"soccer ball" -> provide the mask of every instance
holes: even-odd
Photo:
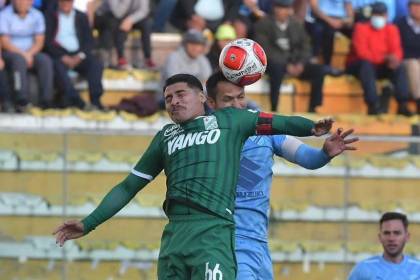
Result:
[[[223,48],[219,57],[219,67],[226,78],[233,83],[243,86],[249,85],[259,80],[265,72],[267,64],[267,60],[266,55],[262,47],[256,42],[250,39],[244,38],[237,39],[229,43]]]

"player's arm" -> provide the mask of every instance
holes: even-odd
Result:
[[[273,137],[274,145],[274,149],[277,155],[281,155],[286,159],[308,169],[315,169],[320,168],[327,164],[332,158],[347,150],[356,150],[356,147],[349,145],[360,140],[356,137],[348,138],[353,132],[353,128],[343,132],[343,129],[340,128],[324,141],[324,146],[320,149],[314,148],[291,136],[285,136],[285,138]]]
[[[89,215],[80,221],[66,221],[53,232],[56,237],[56,243],[62,246],[66,240],[75,239],[84,236],[101,224],[113,216],[126,205],[130,202],[132,198],[156,176],[158,175],[163,168],[162,165],[162,156],[159,146],[160,138],[158,134],[154,139],[139,161],[128,176],[123,181],[112,188],[110,192],[106,195],[95,210]]]
[[[281,156],[290,162],[298,164],[298,165],[307,169],[316,169],[322,167],[328,163],[331,159],[326,152],[322,149],[315,148],[305,144],[297,138],[290,136],[285,136],[284,138],[279,136],[273,136],[274,146],[274,150],[277,156]]]
[[[239,119],[248,131],[249,135],[270,135],[283,134],[302,137],[315,135],[318,136],[328,133],[332,126],[333,120],[328,118],[315,122],[306,118],[298,116],[287,116],[271,114],[271,113],[258,112],[251,110],[241,110],[240,114],[242,114]]]

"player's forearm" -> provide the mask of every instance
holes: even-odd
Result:
[[[298,165],[307,169],[315,169],[320,168],[327,164],[330,160],[331,158],[325,153],[323,149],[317,149],[305,144],[301,144],[303,145],[300,145],[296,152],[295,157],[295,161]]]
[[[132,198],[136,195],[138,191],[142,189],[150,181],[136,176],[131,173],[126,179],[119,184],[114,187],[104,198],[96,209],[89,215],[82,220],[84,227],[84,233],[87,234],[101,224],[113,216],[126,205],[129,203]]]
[[[298,136],[302,137],[307,136],[312,136],[313,134],[312,130],[315,125],[313,121],[303,117],[295,116],[287,116],[273,115],[272,126],[274,134],[284,134],[294,136]]]

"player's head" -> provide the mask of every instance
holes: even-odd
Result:
[[[195,76],[188,74],[177,74],[168,78],[165,82],[164,89],[163,87],[164,94],[165,106],[168,113],[172,120],[176,123],[182,123],[195,118],[201,115],[204,115],[204,104],[206,101],[206,97],[203,91],[203,87],[200,81]]]
[[[384,257],[388,259],[394,259],[398,258],[402,255],[404,247],[409,238],[408,225],[408,220],[405,214],[395,212],[388,212],[383,214],[379,222],[380,230],[378,236],[384,250]]]
[[[219,71],[212,74],[206,83],[206,87],[208,98],[208,104],[211,108],[215,110],[228,107],[233,107],[241,109],[246,108],[247,103],[245,97],[244,87],[235,84],[226,79],[222,72]]]

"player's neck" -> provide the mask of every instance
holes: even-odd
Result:
[[[396,256],[391,256],[384,252],[383,257],[386,261],[393,263],[398,264],[402,262],[404,258],[403,254],[400,254]]]

